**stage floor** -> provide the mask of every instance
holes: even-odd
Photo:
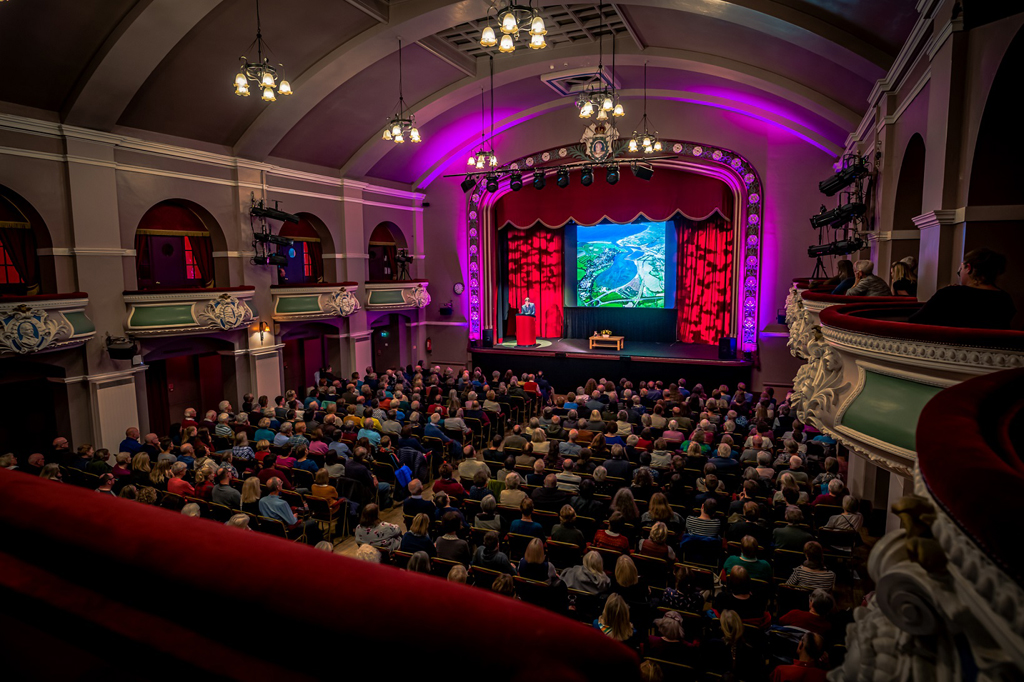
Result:
[[[589,340],[564,338],[546,339],[537,338],[537,347],[517,346],[514,338],[505,338],[501,344],[497,344],[492,348],[473,348],[472,353],[491,354],[535,355],[542,357],[552,357],[563,354],[566,358],[575,357],[595,360],[599,359],[616,360],[627,357],[634,361],[661,362],[739,367],[750,366],[752,361],[741,358],[733,360],[722,360],[718,358],[718,347],[714,345],[674,342],[631,342],[627,336],[624,349],[620,351],[609,348],[597,348],[589,350]]]

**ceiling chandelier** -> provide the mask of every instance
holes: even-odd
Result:
[[[532,0],[530,5],[517,4],[507,0],[499,10],[495,5],[498,28],[502,34],[499,44],[495,30],[490,23],[490,11],[488,11],[488,25],[482,30],[479,42],[482,47],[488,48],[497,45],[501,53],[513,53],[516,48],[515,41],[519,39],[521,32],[526,32],[530,37],[528,45],[531,49],[542,49],[547,46],[544,37],[547,33],[544,22],[538,11],[532,7]]]
[[[612,38],[612,87],[604,85],[599,89],[593,88],[589,85],[578,95],[575,103],[579,110],[579,118],[588,119],[596,113],[596,121],[606,121],[610,115],[616,117],[621,117],[625,115],[624,107],[618,101],[618,96],[614,86],[615,78],[615,42],[613,33]],[[603,1],[599,6],[600,25],[599,30],[599,61],[597,73],[597,78],[603,82]]]
[[[628,144],[628,152],[638,152],[641,148],[644,154],[650,154],[663,151],[662,143],[657,137],[657,131],[651,132],[648,127],[649,121],[646,108],[647,102],[647,64],[645,61],[644,68],[644,113]]]
[[[467,166],[479,170],[496,167],[498,164],[497,158],[493,151],[493,148],[486,146],[487,142],[493,139],[493,117],[494,113],[493,104],[493,57],[490,57],[490,84],[491,114],[490,137],[485,141],[485,122],[483,90],[481,88],[481,141],[480,148],[472,155],[467,159]]]
[[[404,144],[407,134],[410,141],[417,143],[422,141],[419,131],[415,126],[414,116],[410,113],[406,115],[403,92],[402,70],[402,41],[399,37],[399,104],[397,113],[390,119],[383,130],[382,139],[386,141],[392,141],[397,144]]]
[[[286,96],[291,95],[293,91],[288,81],[283,79],[283,74],[270,64],[269,57],[270,51],[262,39],[260,15],[259,10],[259,0],[256,0],[257,33],[255,41],[247,48],[247,52],[255,45],[257,49],[257,60],[254,64],[249,62],[247,56],[240,57],[243,64],[234,81],[235,95],[245,97],[250,96],[249,81],[253,81],[262,91],[262,100],[268,102],[276,101],[276,95]],[[278,64],[283,69],[284,65]]]

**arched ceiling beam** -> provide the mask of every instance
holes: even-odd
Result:
[[[623,37],[619,41],[617,61],[620,65],[641,66],[646,62],[653,66],[706,74],[755,88],[790,101],[799,107],[819,116],[844,129],[851,131],[859,124],[862,115],[805,85],[790,80],[763,68],[708,54],[664,48],[649,48],[641,53]],[[469,100],[478,97],[481,83],[486,85],[487,74],[485,65],[476,78],[463,79],[417,103],[410,108],[416,116],[418,126],[422,129],[434,118]],[[551,55],[532,51],[522,59],[496,61],[495,88],[550,72]],[[373,134],[341,169],[342,177],[364,177],[394,146],[381,143],[378,135]],[[591,46],[575,45],[558,52],[558,61],[568,63],[563,70],[586,66],[596,67],[596,59]],[[642,97],[642,91],[624,91],[633,93]]]
[[[61,112],[64,123],[106,131],[111,130],[136,93],[166,56],[221,0],[142,0],[128,13],[103,44],[80,76]]]
[[[395,51],[399,35],[407,44],[421,40],[442,30],[483,16],[487,6],[483,0],[419,0],[390,6],[390,24],[373,27],[327,54],[293,81],[297,91],[286,106],[267,107],[241,136],[234,148],[236,155],[259,160],[264,160],[290,130],[328,95],[356,74]],[[841,65],[871,82],[883,76],[892,57],[860,38],[827,22],[773,0],[620,0],[618,4],[624,6],[643,6],[674,10],[683,13],[701,14],[754,29],[812,51],[831,61]],[[542,1],[543,6],[562,3]],[[560,54],[562,50],[555,48],[550,54]]]
[[[703,93],[683,91],[648,90],[648,99],[661,99],[684,102],[724,109],[742,114],[778,126],[821,150],[833,158],[843,153],[843,147],[828,140],[815,131],[776,112],[771,112],[753,105]],[[454,159],[461,160],[471,152],[479,142],[479,136],[471,135],[445,153],[413,183],[413,190],[422,190],[444,173],[448,165]],[[505,118],[495,124],[495,135],[511,129],[532,119],[564,107],[573,106],[572,100],[566,98],[545,103]],[[626,90],[621,93],[627,96],[642,96],[642,90]],[[462,170],[461,165],[456,171]]]

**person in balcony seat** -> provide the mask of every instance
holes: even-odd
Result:
[[[1009,329],[1016,312],[1012,296],[995,285],[996,279],[1006,270],[1006,256],[987,248],[979,248],[966,253],[958,271],[959,285],[949,286],[937,291],[920,310],[909,317],[908,322],[916,324],[985,329]]]
[[[846,292],[846,296],[891,296],[890,286],[880,277],[873,274],[874,264],[868,260],[859,260],[854,264],[855,282]]]

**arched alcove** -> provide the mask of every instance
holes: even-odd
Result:
[[[143,215],[135,232],[136,272],[139,290],[178,288],[208,288],[216,286],[213,253],[215,248],[226,249],[223,233],[210,213],[197,204],[184,199],[171,199],[156,204]]]
[[[321,368],[330,363],[329,338],[337,338],[339,331],[338,327],[326,322],[311,321],[284,323],[278,340],[284,344],[283,352],[284,388],[296,390],[300,396],[305,396],[307,387],[314,384],[314,376]]]
[[[0,294],[15,295],[33,295],[43,293],[55,293],[55,281],[52,257],[40,258],[38,249],[52,247],[49,232],[41,217],[28,201],[12,190],[0,184]]]
[[[908,142],[900,164],[895,198],[892,231],[917,231],[912,219],[923,212],[923,192],[926,152],[924,140],[920,134],[915,133]],[[908,256],[917,256],[919,249],[919,239],[893,239],[891,246],[890,262],[896,262]]]
[[[278,284],[313,283],[324,281],[323,255],[324,251],[324,235],[330,236],[323,222],[314,215],[307,213],[299,213],[300,223],[286,223],[281,227],[280,236],[288,237],[294,240],[292,247],[280,246],[279,253],[287,254],[294,250],[294,256],[289,256],[288,265],[278,268]]]
[[[368,244],[368,261],[367,276],[369,281],[380,280],[390,280],[397,279],[399,266],[396,259],[399,250],[407,249],[407,241],[401,229],[394,223],[387,220],[377,225],[372,232]]]
[[[408,315],[398,312],[383,314],[369,322],[371,333],[371,339],[372,365],[375,371],[379,373],[389,368],[394,368],[402,365],[405,357],[412,350],[408,333],[410,328],[411,319]]]

